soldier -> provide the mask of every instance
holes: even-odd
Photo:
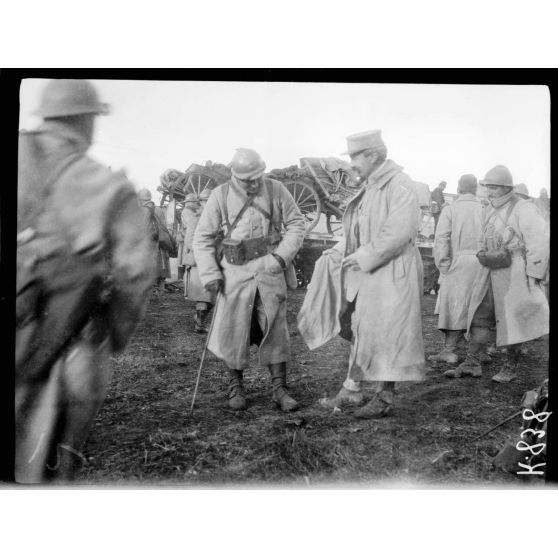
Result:
[[[541,188],[539,198],[535,199],[535,203],[540,213],[548,224],[550,219],[550,201],[546,188]]]
[[[255,343],[259,345],[259,363],[268,366],[272,377],[273,400],[284,412],[298,409],[298,404],[289,394],[286,387],[286,362],[290,357],[290,344],[286,318],[287,310],[287,288],[284,272],[292,261],[302,244],[305,231],[304,219],[290,194],[280,182],[264,177],[265,163],[257,152],[251,149],[237,149],[231,163],[232,179],[213,190],[194,233],[193,248],[201,282],[207,290],[219,296],[215,307],[214,327],[209,336],[208,348],[229,367],[229,407],[238,410],[246,408],[246,398],[243,386],[243,370],[248,366],[249,346]],[[223,256],[217,247],[222,244]]]
[[[156,247],[155,256],[156,260],[157,274],[153,289],[154,294],[158,295],[164,292],[166,278],[171,278],[168,246],[163,242],[171,236],[165,222],[165,214],[163,208],[157,208],[152,200],[152,195],[150,190],[143,188],[138,193],[138,199],[144,211],[144,220],[149,230],[157,228],[157,233],[155,243]],[[152,240],[155,239],[155,233],[150,235]]]
[[[184,288],[184,294],[185,298],[196,301],[195,328],[195,333],[208,333],[206,322],[208,314],[215,303],[215,294],[206,290],[201,283],[193,250],[193,242],[194,234],[202,212],[211,193],[210,189],[205,189],[200,193],[199,197],[195,194],[189,194],[186,196],[185,203],[181,216],[181,226],[184,237],[184,245],[182,259],[182,263],[185,267]]]
[[[546,335],[549,330],[549,307],[541,284],[547,273],[549,257],[549,240],[544,221],[533,204],[518,197],[515,192],[511,173],[504,165],[498,165],[487,172],[484,180],[480,182],[486,186],[491,205],[483,210],[482,228],[483,232],[481,250],[478,255],[481,265],[474,280],[468,314],[467,328],[470,339],[466,360],[455,369],[447,371],[445,375],[451,378],[466,376],[481,377],[482,370],[479,356],[485,346],[491,339],[491,329],[496,328],[496,343],[498,347],[506,346],[506,360],[500,371],[491,379],[497,382],[511,382],[515,377],[522,343]]]
[[[438,221],[440,217],[441,212],[443,208],[446,204],[443,192],[445,190],[447,183],[446,181],[441,181],[438,186],[433,190],[431,194],[432,208],[432,212],[435,222],[435,228],[437,227]]]
[[[92,422],[105,396],[111,375],[109,356],[114,352],[123,350],[143,311],[154,275],[152,246],[146,231],[134,189],[123,173],[114,173],[88,157],[86,153],[92,142],[96,115],[107,113],[107,106],[100,102],[95,88],[86,80],[53,80],[46,85],[38,112],[45,120],[37,130],[20,134],[18,195],[17,313],[16,320],[16,481],[36,483],[49,479],[71,479]]]
[[[387,158],[387,149],[382,139],[380,129],[348,136],[347,143],[352,165],[362,179],[363,188],[349,203],[343,217],[344,241],[333,247],[344,255],[342,279],[346,310],[352,313],[351,326],[353,337],[351,343],[348,374],[342,388],[334,398],[319,400],[322,406],[329,409],[346,405],[360,405],[364,399],[361,389],[361,382],[376,382],[376,392],[372,399],[354,413],[357,418],[380,418],[389,414],[393,406],[395,382],[424,380],[425,370],[421,316],[422,266],[420,254],[415,244],[418,228],[418,204],[414,183],[397,164]]]
[[[429,361],[455,364],[459,361],[456,352],[458,342],[467,328],[467,313],[475,276],[481,267],[476,255],[482,233],[481,226],[482,205],[476,196],[477,180],[475,176],[468,174],[460,177],[458,184],[458,196],[453,204],[447,206],[442,210],[435,235],[434,250],[435,263],[442,277],[437,309],[439,313],[438,328],[445,334],[445,344],[441,352],[430,357]]]

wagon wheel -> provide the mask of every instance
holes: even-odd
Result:
[[[189,173],[182,180],[184,191],[185,196],[191,193],[196,195],[198,198],[201,193],[205,188],[212,189],[214,186],[214,179],[205,175],[197,173]]]
[[[322,207],[320,198],[317,192],[310,184],[298,179],[294,179],[283,183],[293,197],[296,204],[305,218],[306,232],[308,232],[314,228],[320,217]]]
[[[343,236],[343,229],[342,218],[338,215],[328,212],[326,218],[326,225],[328,233],[332,235],[339,236]]]

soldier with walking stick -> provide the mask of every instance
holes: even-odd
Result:
[[[259,363],[269,367],[272,379],[273,402],[286,412],[298,409],[298,403],[288,394],[286,382],[286,364],[290,356],[290,345],[286,319],[287,309],[287,288],[285,273],[302,244],[305,231],[304,219],[290,194],[280,182],[264,177],[265,163],[257,152],[251,149],[237,149],[231,163],[232,179],[212,191],[194,234],[193,249],[201,282],[207,290],[221,296],[216,306],[213,327],[208,336],[208,349],[225,362],[229,369],[228,405],[237,411],[247,407],[243,384],[243,371],[248,365],[250,343],[259,345]]]

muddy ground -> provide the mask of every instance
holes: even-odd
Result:
[[[290,391],[302,403],[300,411],[285,416],[271,403],[269,373],[255,363],[245,374],[249,408],[241,413],[228,410],[226,399],[226,368],[208,352],[193,417],[188,413],[205,337],[193,332],[194,303],[184,300],[179,291],[151,298],[146,315],[125,353],[113,359],[114,376],[107,399],[96,420],[84,452],[89,459],[76,478],[77,483],[112,485],[174,485],[198,487],[257,486],[348,486],[344,483],[376,483],[380,481],[399,481],[425,486],[524,485],[526,479],[495,469],[491,461],[509,436],[522,430],[519,417],[474,443],[475,437],[517,411],[524,391],[536,388],[547,375],[548,339],[527,343],[528,354],[521,361],[518,380],[504,386],[490,381],[503,361],[503,354],[484,367],[483,378],[447,380],[441,374],[447,367],[429,365],[425,382],[399,385],[394,415],[380,420],[358,421],[349,412],[331,413],[317,407],[317,398],[336,393],[345,377],[349,343],[339,338],[311,353],[298,334],[295,318],[306,291],[290,292],[288,319],[292,340],[292,358],[289,375]],[[433,314],[435,295],[423,296],[423,329],[427,356],[441,350],[442,339]]]

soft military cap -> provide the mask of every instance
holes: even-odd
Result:
[[[350,155],[369,149],[374,150],[385,149],[385,145],[381,136],[381,130],[377,129],[346,136],[348,150],[341,155]]]
[[[460,177],[458,181],[458,187],[461,192],[466,193],[472,193],[476,191],[478,183],[477,179],[474,175],[470,174],[465,174]]]

